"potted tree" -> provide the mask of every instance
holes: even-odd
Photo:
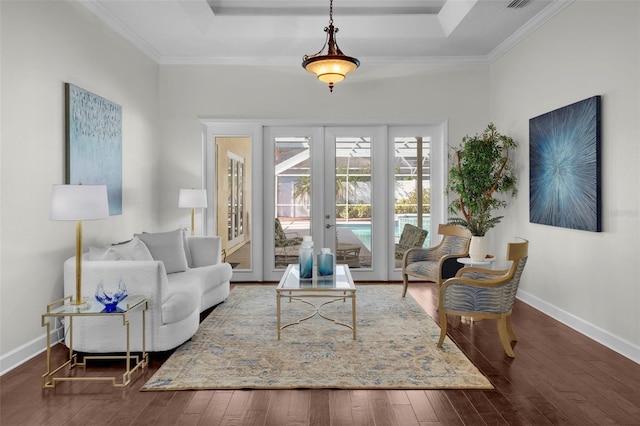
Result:
[[[446,192],[457,196],[449,205],[449,212],[457,216],[450,219],[449,224],[463,226],[471,232],[470,258],[476,261],[484,260],[487,253],[485,234],[502,220],[504,216],[495,216],[495,211],[508,205],[506,199],[498,197],[502,194],[513,197],[517,194],[516,184],[517,180],[512,168],[510,152],[517,147],[512,138],[499,133],[493,123],[489,123],[481,135],[463,137],[460,147],[453,148],[449,156],[450,161],[449,180]]]

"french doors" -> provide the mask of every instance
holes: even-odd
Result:
[[[265,150],[274,154],[265,158],[265,177],[269,170],[273,171],[272,177],[265,180],[265,219],[272,211],[274,238],[266,237],[265,251],[265,279],[279,279],[288,263],[297,263],[297,251],[300,239],[307,235],[312,238],[316,253],[322,248],[329,248],[336,257],[337,262],[349,264],[355,280],[386,280],[387,268],[383,253],[387,244],[385,226],[387,213],[385,208],[386,178],[385,127],[266,127],[264,136]]]
[[[221,235],[228,259],[234,269],[233,281],[278,281],[289,263],[297,263],[301,240],[305,235],[312,238],[316,252],[328,247],[340,263],[349,264],[354,280],[400,280],[401,258],[394,250],[406,223],[413,224],[429,231],[423,246],[438,244],[437,225],[446,221],[446,201],[443,190],[446,180],[446,123],[416,127],[396,125],[364,126],[286,126],[275,123],[241,123],[207,122],[203,165],[206,169],[205,185],[210,199],[216,199],[216,208],[206,210],[206,230],[209,235]]]

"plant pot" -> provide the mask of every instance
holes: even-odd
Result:
[[[472,261],[479,262],[484,261],[486,257],[488,251],[487,246],[487,241],[485,236],[472,236],[469,249],[469,255]]]

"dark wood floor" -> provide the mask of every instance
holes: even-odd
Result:
[[[148,424],[159,425],[398,425],[640,425],[640,366],[544,315],[523,303],[517,302],[513,316],[513,327],[520,340],[515,347],[516,359],[510,359],[504,355],[492,321],[461,324],[459,329],[451,331],[450,336],[491,381],[496,389],[488,391],[470,390],[387,391],[307,390],[139,392],[140,388],[170,354],[152,354],[150,367],[126,389],[113,389],[109,384],[89,382],[62,383],[54,390],[41,390],[41,376],[45,367],[45,355],[40,355],[0,378],[1,425],[108,425]],[[432,283],[410,284],[410,292],[434,318],[437,291]],[[65,356],[64,347],[58,345],[53,352],[58,360]],[[110,374],[110,366],[101,369]]]

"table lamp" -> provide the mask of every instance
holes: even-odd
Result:
[[[82,220],[89,220],[104,219],[109,217],[109,212],[107,190],[106,185],[61,185],[53,185],[51,203],[50,220],[71,221],[76,221],[76,277],[75,298],[71,302],[72,305],[83,305],[81,293],[82,243]]]
[[[179,198],[179,208],[191,208],[191,235],[194,235],[195,223],[195,208],[207,208],[207,198],[205,189],[180,189]]]

